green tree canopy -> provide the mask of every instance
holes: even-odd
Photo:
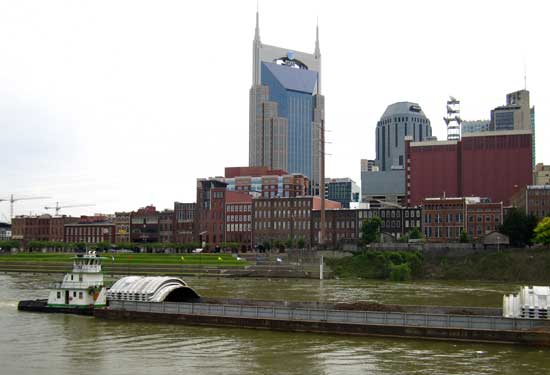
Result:
[[[363,224],[361,228],[361,239],[364,244],[368,244],[374,242],[378,242],[380,239],[380,230],[382,222],[379,217],[372,217],[374,218],[364,220]]]
[[[535,236],[533,242],[538,243],[546,245],[550,245],[550,217],[544,217],[538,224],[534,230],[534,232]]]
[[[516,208],[512,208],[505,217],[503,223],[499,228],[500,232],[507,235],[510,239],[510,244],[513,246],[522,247],[532,244],[533,234],[538,221],[536,217],[532,215],[528,215]]]

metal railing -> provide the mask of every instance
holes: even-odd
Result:
[[[487,316],[457,315],[390,312],[339,310],[332,310],[242,305],[192,303],[175,303],[171,302],[157,303],[110,300],[109,304],[111,309],[156,313],[198,315],[227,317],[321,322],[370,325],[385,325],[419,327],[470,329],[493,330],[525,330],[540,326],[546,325],[544,321],[528,319],[521,319]]]
[[[62,282],[58,282],[51,284],[50,284],[49,288],[52,289],[86,289],[90,287],[103,287],[103,282],[97,281],[86,282],[72,281],[64,281]]]

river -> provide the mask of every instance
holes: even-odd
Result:
[[[149,374],[365,374],[550,374],[550,349],[494,344],[462,343],[426,340],[344,336],[321,334],[275,332],[247,329],[199,327],[178,325],[135,323],[106,321],[80,316],[18,312],[16,308],[18,299],[47,298],[47,284],[59,279],[60,275],[0,274],[0,374],[13,375]],[[517,290],[518,285],[474,282],[439,282],[397,283],[357,280],[327,280],[186,278],[187,282],[205,296],[306,301],[347,302],[362,300],[390,303],[499,307],[503,294]]]

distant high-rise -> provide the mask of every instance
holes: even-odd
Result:
[[[398,102],[388,106],[376,126],[376,158],[372,167],[366,170],[361,169],[361,202],[369,202],[372,207],[378,207],[385,204],[404,204],[405,194],[405,137],[410,136],[415,141],[423,141],[432,139],[432,132],[430,121],[417,103],[407,102]]]
[[[296,51],[264,44],[260,41],[259,26],[259,16],[256,12],[256,25],[253,46],[253,80],[250,92],[249,147],[249,166],[285,170],[291,173],[300,173],[310,178],[313,194],[317,193],[320,179],[320,131],[321,123],[324,119],[324,98],[321,94],[321,56],[319,47],[318,28],[316,35],[315,49],[313,54]]]
[[[398,102],[388,106],[377,125],[376,130],[376,158],[375,162],[379,167],[379,171],[404,170],[404,165],[405,145],[404,138],[409,135],[412,136],[414,141],[422,141],[431,136],[432,132],[430,121],[424,114],[421,108],[417,103],[405,102]]]

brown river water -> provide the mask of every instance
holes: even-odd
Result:
[[[47,285],[60,279],[60,275],[0,274],[0,375],[33,374],[79,375],[88,374],[320,374],[550,374],[550,349],[510,345],[465,343],[409,339],[339,336],[335,335],[264,331],[251,329],[200,327],[178,325],[105,321],[80,316],[18,312],[16,308],[18,299],[47,298]],[[472,282],[444,282],[438,281],[407,283],[355,280],[327,280],[186,278],[187,282],[204,296],[281,300],[340,302],[369,301],[388,303],[499,307],[504,293],[516,291],[519,285]]]

